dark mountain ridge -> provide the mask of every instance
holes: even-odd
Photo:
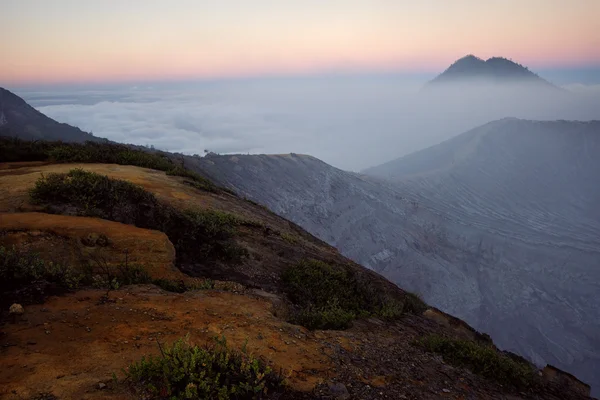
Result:
[[[28,140],[59,140],[67,142],[103,141],[104,139],[98,138],[89,133],[85,132],[78,128],[64,123],[60,123],[48,117],[31,106],[20,97],[6,89],[0,87],[0,136],[12,136]]]
[[[480,82],[488,82],[501,84],[512,83],[531,83],[550,87],[554,87],[553,85],[522,65],[503,57],[494,57],[484,60],[473,55],[468,55],[456,61],[442,73],[428,83],[428,87],[444,84],[457,83]]]

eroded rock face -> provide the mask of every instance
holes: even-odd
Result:
[[[261,203],[338,248],[346,256],[382,274],[402,287],[421,294],[427,302],[466,321],[480,331],[490,333],[499,347],[522,355],[541,366],[550,362],[595,385],[594,371],[600,369],[600,311],[597,300],[600,290],[600,271],[597,267],[600,256],[600,161],[600,122],[581,123],[561,121],[545,123],[507,119],[486,125],[438,146],[369,171],[380,179],[338,170],[310,156],[295,155],[275,156],[260,155],[252,156],[211,156],[205,159],[188,158],[186,164],[210,175],[216,180],[235,189],[241,195]]]

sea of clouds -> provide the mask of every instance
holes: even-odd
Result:
[[[389,77],[363,77],[275,79],[133,85],[79,88],[31,89],[16,91],[41,112],[59,121],[77,126],[98,136],[121,142],[152,146],[164,150],[189,154],[201,154],[206,150],[221,153],[300,153],[312,155],[342,169],[358,171],[435,144],[489,121],[506,117],[534,119],[600,119],[600,85],[571,85],[557,98],[521,87],[518,94],[478,86],[424,94],[421,89],[425,80]]]

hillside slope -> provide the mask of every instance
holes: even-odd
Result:
[[[71,266],[66,271],[51,263],[28,284],[22,276],[0,282],[2,311],[8,300],[21,300],[26,312],[2,319],[0,393],[3,398],[162,398],[175,390],[196,390],[195,383],[178,389],[175,381],[156,392],[148,380],[122,377],[146,353],[173,360],[164,346],[185,335],[195,343],[210,343],[215,336],[224,336],[232,346],[259,358],[287,377],[287,386],[246,395],[242,398],[341,398],[388,399],[505,398],[586,399],[590,388],[569,375],[549,367],[539,373],[521,358],[499,352],[488,338],[461,321],[425,305],[385,279],[341,256],[335,249],[263,207],[233,195],[182,169],[157,170],[128,165],[93,163],[104,157],[127,154],[131,163],[168,165],[168,161],[113,145],[18,144],[29,160],[36,154],[38,162],[0,164],[0,274],[10,272],[11,251],[37,252],[46,260]],[[326,291],[325,301],[334,301],[321,317],[345,316],[357,309],[346,330],[309,330],[300,325],[319,319],[319,293],[315,287]],[[38,270],[43,263],[22,252],[17,265],[30,260],[29,267]],[[91,266],[94,283],[86,286],[86,274],[74,282],[74,271],[86,273]],[[455,347],[472,349],[467,359],[447,350]],[[64,161],[57,164],[50,154],[60,154]],[[492,368],[486,372],[476,367],[482,362]],[[367,307],[380,299],[383,309]],[[69,154],[80,162],[64,162]],[[314,302],[302,312],[306,300]]]
[[[500,346],[526,356],[539,364],[552,363],[594,382],[600,359],[598,336],[600,312],[596,298],[600,291],[600,276],[597,267],[600,256],[600,225],[598,182],[600,138],[598,122],[536,122],[507,119],[488,124],[435,147],[402,159],[401,168],[392,163],[366,171],[395,181],[388,182],[339,170],[309,156],[211,156],[204,159],[189,159],[189,165],[205,171],[218,181],[238,190],[240,194],[264,203],[277,213],[296,222],[309,231],[339,248],[342,253],[408,289],[421,293],[428,302],[467,321],[478,329],[489,332]]]

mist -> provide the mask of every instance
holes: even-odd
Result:
[[[206,150],[218,153],[296,153],[309,154],[341,169],[358,171],[436,144],[489,121],[509,117],[543,120],[583,120],[600,119],[600,86],[576,84],[557,90],[519,84],[498,86],[490,83],[463,84],[423,91],[425,77],[385,76],[346,76],[340,77],[280,78],[214,82],[155,84],[85,88],[65,88],[49,91],[31,89],[16,91],[41,112],[53,118],[114,141],[151,146],[164,150],[189,154],[201,154]]]

